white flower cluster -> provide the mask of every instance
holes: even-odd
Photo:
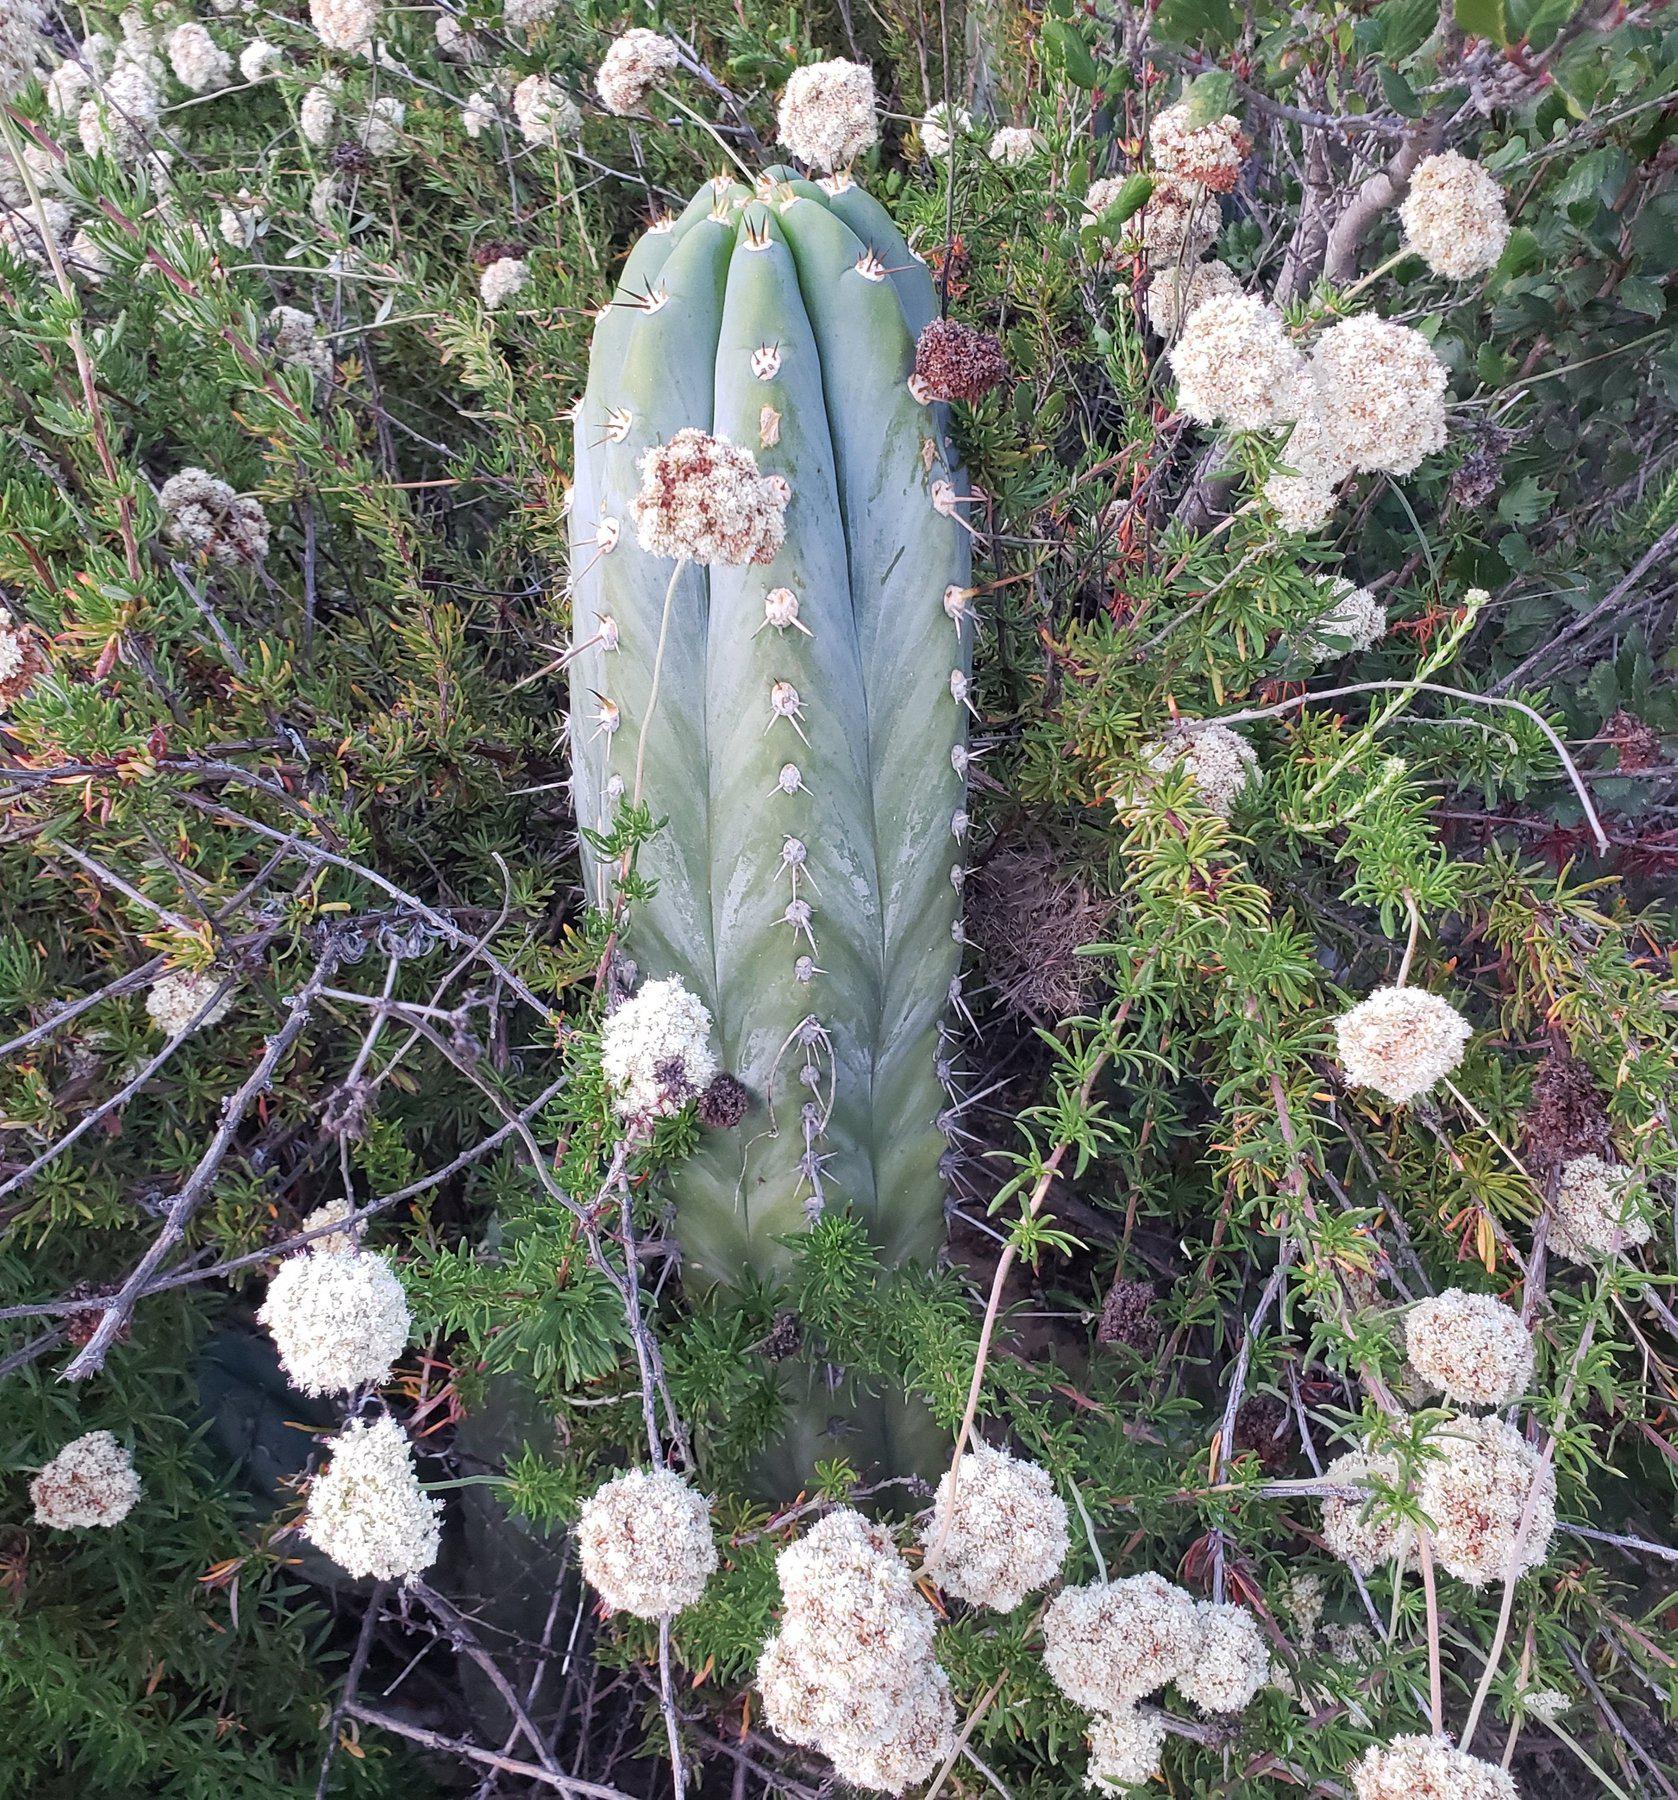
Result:
[[[176,77],[189,92],[199,94],[226,86],[232,78],[234,67],[233,58],[217,44],[203,25],[196,21],[188,21],[174,28],[167,41],[168,56]]]
[[[711,1017],[705,1005],[675,977],[650,981],[606,1018],[602,1030],[602,1068],[621,1114],[634,1121],[673,1114],[708,1085],[719,1069],[710,1047]]]
[[[1240,429],[1264,429],[1296,418],[1304,389],[1305,359],[1290,339],[1282,315],[1264,299],[1235,291],[1212,295],[1184,318],[1180,339],[1167,355],[1178,384],[1178,405],[1190,417],[1204,424],[1220,423]]]
[[[931,158],[942,158],[950,152],[954,138],[970,132],[973,124],[972,115],[967,109],[940,101],[931,107],[921,120],[918,129],[922,145]]]
[[[711,1530],[709,1501],[671,1470],[633,1470],[609,1480],[583,1504],[576,1529],[582,1573],[610,1608],[647,1620],[674,1615],[697,1602],[719,1561]]]
[[[1535,1368],[1532,1338],[1518,1312],[1491,1296],[1454,1289],[1418,1302],[1405,1317],[1405,1343],[1409,1363],[1424,1382],[1461,1406],[1503,1407],[1528,1389]]]
[[[1355,1800],[1517,1800],[1517,1789],[1511,1776],[1500,1767],[1457,1749],[1442,1738],[1414,1735],[1370,1748],[1350,1772]]]
[[[1648,1242],[1652,1234],[1651,1224],[1638,1200],[1628,1170],[1593,1154],[1586,1154],[1566,1161],[1559,1172],[1548,1237],[1548,1246],[1560,1256],[1578,1263],[1596,1262]]]
[[[1264,494],[1285,530],[1303,532],[1320,528],[1333,512],[1338,487],[1351,473],[1351,467],[1329,435],[1313,392],[1308,394],[1306,405],[1278,454],[1275,468],[1265,483]]]
[[[1322,1535],[1325,1546],[1336,1558],[1365,1574],[1407,1549],[1410,1531],[1396,1517],[1383,1495],[1368,1493],[1354,1497],[1329,1496],[1322,1503]],[[1396,1490],[1401,1480],[1398,1460],[1392,1453],[1351,1450],[1332,1460],[1323,1471],[1326,1482],[1351,1488],[1373,1486]]]
[[[1188,262],[1199,255],[1211,244],[1221,228],[1222,216],[1216,195],[1207,188],[1166,175],[1156,177],[1151,193],[1130,226],[1150,266],[1157,268],[1168,261]]]
[[[469,138],[476,139],[495,127],[500,120],[500,94],[491,86],[472,92],[462,106],[462,119]]]
[[[158,52],[156,34],[137,9],[130,8],[122,17],[123,43],[116,45],[99,33],[83,41],[80,64],[67,62],[52,76],[55,105],[67,116],[75,108],[79,138],[87,154],[107,154],[120,162],[132,164],[148,158],[151,135],[161,116],[166,65]]]
[[[778,110],[778,141],[809,166],[827,173],[846,166],[877,141],[876,92],[869,66],[837,58],[799,67],[790,76]]]
[[[0,602],[0,712],[4,712],[24,694],[45,665],[45,659],[32,631]]]
[[[1045,1469],[982,1443],[975,1443],[956,1469],[953,1513],[951,1505],[952,1472],[945,1471],[921,1539],[927,1554],[922,1571],[947,1592],[974,1605],[1008,1613],[1030,1592],[1047,1584],[1058,1572],[1069,1549],[1068,1512]]]
[[[284,366],[307,369],[319,384],[329,382],[333,374],[334,362],[330,343],[322,333],[319,319],[311,313],[286,305],[279,305],[271,310],[267,322],[275,355]]]
[[[1065,1589],[1048,1606],[1042,1622],[1044,1664],[1050,1676],[1067,1699],[1093,1713],[1116,1713],[1186,1674],[1200,1641],[1200,1624],[1192,1596],[1154,1572],[1121,1579]]]
[[[72,216],[68,207],[56,198],[43,197],[37,202],[27,202],[0,216],[0,243],[20,258],[43,266],[51,260],[47,241],[61,253],[71,232]]]
[[[848,1508],[825,1516],[803,1539],[781,1552],[776,1561],[785,1607],[781,1628],[763,1647],[757,1674],[766,1725],[786,1742],[826,1754],[842,1780],[895,1795],[929,1776],[949,1753],[954,1739],[954,1708],[946,1676],[933,1657],[934,1619],[887,1531]]]
[[[1255,1618],[1249,1611],[1235,1604],[1201,1600],[1195,1607],[1197,1639],[1186,1668],[1176,1676],[1175,1686],[1183,1698],[1209,1713],[1230,1714],[1244,1710],[1270,1678],[1271,1655]]]
[[[1353,1085],[1372,1088],[1394,1102],[1405,1103],[1429,1091],[1458,1067],[1473,1028],[1449,1003],[1437,996],[1415,988],[1386,986],[1377,989],[1334,1022],[1338,1055],[1347,1080]]]
[[[511,30],[527,31],[553,14],[559,5],[559,0],[506,0],[503,9],[503,22]]]
[[[1432,1455],[1420,1471],[1418,1498],[1432,1525],[1432,1546],[1438,1562],[1447,1572],[1476,1587],[1503,1580],[1513,1561],[1514,1573],[1521,1574],[1545,1562],[1556,1525],[1554,1469],[1504,1419],[1490,1416],[1454,1419],[1430,1440]],[[1519,1529],[1530,1499],[1530,1520],[1523,1535]]]
[[[154,1027],[167,1037],[175,1037],[189,1029],[200,1010],[208,1004],[221,984],[222,976],[214,971],[196,972],[181,970],[164,974],[149,989],[145,1003],[146,1011]],[[233,996],[231,992],[218,999],[199,1023],[205,1028],[218,1022],[230,1008]]]
[[[1233,114],[1196,126],[1190,122],[1191,109],[1187,102],[1179,102],[1156,115],[1148,129],[1154,167],[1163,174],[1219,192],[1229,193],[1236,185],[1250,146]]]
[[[342,81],[338,76],[328,75],[306,91],[299,106],[299,128],[305,140],[316,147],[325,147],[331,143],[336,133]]]
[[[330,1461],[311,1486],[301,1529],[309,1541],[354,1577],[394,1580],[417,1576],[434,1563],[440,1547],[440,1502],[424,1492],[419,1483],[409,1442],[395,1420],[387,1416],[370,1423],[352,1421],[334,1441]]]
[[[1341,320],[1321,336],[1312,355],[1313,396],[1325,435],[1349,470],[1408,474],[1445,444],[1445,396],[1449,375],[1425,337],[1416,330],[1367,314]]]
[[[239,56],[238,65],[241,76],[247,82],[254,83],[263,79],[280,66],[284,59],[284,52],[276,45],[258,36],[246,44]]]
[[[1145,310],[1149,324],[1160,337],[1170,340],[1179,333],[1188,317],[1212,301],[1240,294],[1239,284],[1232,270],[1220,259],[1213,258],[1185,267],[1170,263],[1153,275],[1147,286]]]
[[[636,111],[654,86],[681,63],[677,46],[663,34],[635,26],[613,40],[595,77],[596,90],[607,111],[623,117]]]
[[[667,444],[651,446],[640,458],[641,487],[630,505],[641,548],[651,555],[733,565],[771,562],[785,539],[785,511],[791,492],[783,477],[762,475],[750,450],[692,427],[680,429]]]
[[[540,145],[557,145],[563,140],[575,137],[582,127],[581,114],[569,95],[554,82],[539,74],[531,74],[522,79],[513,90],[512,101],[514,114],[521,134],[527,142]]]
[[[486,308],[492,311],[500,309],[522,292],[532,278],[528,260],[520,257],[501,257],[486,266],[479,276],[480,296]]]
[[[128,1452],[107,1429],[89,1432],[65,1445],[30,1482],[30,1494],[36,1522],[49,1528],[65,1530],[114,1527],[128,1515],[141,1496],[141,1484]]]
[[[1021,166],[1036,156],[1041,148],[1041,141],[1036,131],[1028,127],[1002,126],[995,132],[988,147],[988,156],[993,163],[1012,168]]]
[[[44,10],[38,0],[8,0],[0,13],[0,98],[8,98],[19,92],[34,76],[46,52]]]
[[[1130,1704],[1093,1718],[1089,1736],[1091,1756],[1084,1782],[1086,1788],[1102,1795],[1121,1795],[1156,1778],[1161,1771],[1166,1729],[1164,1717],[1155,1711]]]
[[[406,104],[391,96],[380,96],[371,100],[356,129],[356,139],[371,157],[381,158],[392,155],[400,146],[406,119]]]
[[[250,248],[261,231],[267,216],[267,205],[247,189],[241,189],[238,194],[222,203],[219,209],[218,228],[223,241],[236,250]]]
[[[310,20],[318,36],[328,47],[347,52],[358,51],[371,42],[377,28],[379,13],[378,0],[309,0]]]
[[[264,511],[254,498],[240,495],[228,484],[199,467],[189,467],[166,480],[158,496],[165,516],[164,536],[169,543],[229,567],[258,563],[266,556],[269,545],[269,525]]]
[[[294,1388],[309,1396],[344,1393],[386,1381],[408,1341],[412,1321],[403,1288],[384,1257],[358,1248],[322,1248],[312,1245],[281,1263],[270,1282],[265,1302],[256,1316],[273,1337],[282,1367]]]
[[[1316,662],[1332,661],[1348,654],[1369,650],[1385,633],[1387,628],[1387,611],[1368,589],[1358,587],[1343,576],[1321,579],[1321,586],[1327,590],[1330,603],[1303,640],[1301,648]]]
[[[1399,213],[1407,245],[1421,255],[1435,273],[1452,280],[1465,280],[1493,268],[1500,258],[1511,235],[1502,188],[1478,163],[1453,150],[1426,157],[1415,171]]]
[[[300,1229],[306,1232],[328,1225],[335,1225],[349,1218],[354,1209],[345,1198],[336,1198],[311,1211],[301,1222]],[[313,1239],[307,1248],[324,1251],[349,1252],[357,1248],[365,1234],[366,1224],[362,1221],[344,1231]]]
[[[1146,765],[1160,775],[1181,767],[1187,772],[1206,807],[1221,817],[1229,818],[1236,800],[1259,766],[1256,752],[1234,730],[1218,725],[1181,728],[1144,746],[1142,755]],[[1133,790],[1127,804],[1133,806],[1144,802],[1153,783],[1146,778]]]

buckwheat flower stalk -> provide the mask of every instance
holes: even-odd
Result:
[[[282,1367],[294,1388],[308,1396],[344,1393],[386,1382],[408,1341],[412,1324],[404,1290],[384,1257],[359,1249],[318,1251],[311,1247],[283,1262],[271,1280],[265,1302],[256,1316],[273,1337]]]
[[[1186,1674],[1200,1637],[1193,1597],[1156,1574],[1148,1573],[1115,1581],[1065,1589],[1050,1603],[1042,1622],[1044,1664],[1052,1680],[1068,1699],[1092,1712],[1114,1712]]]
[[[1370,1087],[1396,1103],[1406,1103],[1426,1093],[1458,1068],[1473,1027],[1444,999],[1414,988],[1387,986],[1378,988],[1335,1022],[1338,1056],[1348,1081],[1354,1086]]]
[[[284,59],[284,53],[279,47],[259,37],[250,41],[240,53],[238,64],[241,76],[247,82],[254,83],[261,80],[280,66]]]
[[[951,1504],[952,1472],[944,1474],[921,1538],[928,1555],[922,1570],[945,1591],[972,1604],[1003,1612],[1013,1611],[1030,1591],[1045,1586],[1059,1571],[1069,1549],[1068,1512],[1045,1469],[978,1442],[961,1460],[954,1474],[955,1498]]]
[[[878,140],[877,97],[870,67],[839,58],[798,67],[789,78],[778,109],[778,141],[807,165],[826,173],[846,167]]]
[[[1323,334],[1312,355],[1315,401],[1327,437],[1352,470],[1409,474],[1446,443],[1445,398],[1449,374],[1421,332],[1368,314],[1340,321]]]
[[[29,1490],[36,1522],[51,1529],[73,1530],[115,1527],[127,1516],[141,1497],[142,1487],[129,1453],[108,1430],[95,1430],[70,1442],[32,1479]]]
[[[318,384],[329,382],[333,376],[334,361],[330,343],[322,333],[320,321],[312,314],[287,305],[278,305],[268,315],[268,328],[275,355],[284,366],[309,370]]]
[[[785,538],[785,513],[790,491],[783,477],[762,475],[750,450],[689,426],[677,432],[668,443],[651,447],[640,459],[641,486],[631,505],[641,549],[652,555],[709,564],[739,565],[772,562]]]
[[[1516,1576],[1543,1564],[1556,1527],[1554,1469],[1504,1419],[1490,1416],[1454,1419],[1429,1440],[1432,1455],[1422,1468],[1418,1492],[1419,1504],[1432,1522],[1432,1547],[1442,1569],[1477,1588],[1502,1581],[1511,1569]]]
[[[1500,1767],[1455,1748],[1444,1739],[1417,1735],[1402,1737],[1368,1750],[1350,1772],[1355,1800],[1518,1800],[1518,1791],[1511,1776]]]
[[[239,495],[229,484],[200,468],[190,467],[167,479],[158,496],[165,516],[164,536],[169,543],[229,567],[258,563],[266,556],[269,545],[269,524],[260,504],[250,497]]]
[[[1591,1152],[1568,1160],[1559,1172],[1548,1237],[1549,1248],[1558,1255],[1576,1263],[1595,1263],[1649,1242],[1653,1230],[1628,1170]]]
[[[419,1484],[408,1439],[394,1419],[386,1416],[369,1423],[353,1420],[333,1442],[330,1461],[311,1486],[301,1529],[308,1540],[356,1579],[404,1580],[419,1575],[435,1561],[439,1550],[441,1502],[425,1493]]]
[[[1149,127],[1149,141],[1156,170],[1223,194],[1233,190],[1251,146],[1235,117],[1229,114],[1200,126],[1192,125],[1189,104],[1181,101],[1157,114]]]
[[[1369,590],[1358,587],[1344,577],[1324,578],[1321,584],[1331,603],[1301,641],[1301,650],[1318,663],[1336,660],[1343,656],[1368,650],[1386,633],[1387,611]]]
[[[46,659],[36,635],[26,623],[18,619],[4,604],[0,602],[0,716],[4,715],[30,688],[47,666]]]
[[[1209,298],[1184,318],[1180,340],[1167,356],[1178,385],[1178,406],[1203,425],[1218,423],[1241,429],[1262,429],[1290,421],[1300,411],[1306,360],[1290,339],[1281,314],[1261,298],[1230,291]]]
[[[709,1501],[672,1471],[637,1469],[609,1480],[584,1503],[576,1529],[582,1573],[610,1608],[648,1620],[676,1615],[697,1602],[719,1562],[711,1528]]]
[[[606,1018],[602,1030],[602,1068],[620,1114],[633,1121],[672,1115],[707,1087],[719,1069],[710,1046],[712,1019],[706,1007],[676,978],[650,981]]]
[[[199,1012],[211,1001],[223,981],[219,974],[210,971],[196,972],[182,970],[164,974],[149,989],[145,1004],[147,1013],[154,1027],[166,1037],[176,1037],[191,1028]],[[205,1028],[219,1021],[231,1007],[233,995],[229,992],[218,1000],[198,1023],[199,1028]]]
[[[1195,1607],[1196,1640],[1186,1667],[1174,1680],[1181,1696],[1207,1713],[1231,1714],[1243,1711],[1270,1679],[1271,1654],[1253,1614],[1238,1605],[1201,1600]]]
[[[1480,165],[1453,149],[1424,158],[1412,177],[1409,190],[1398,210],[1407,245],[1423,257],[1433,272],[1451,280],[1465,280],[1490,270],[1501,257],[1511,235],[1502,188]]]
[[[1174,261],[1191,261],[1207,248],[1217,236],[1223,219],[1216,195],[1207,188],[1166,175],[1158,176],[1146,203],[1128,226],[1151,266],[1156,269]]]
[[[1405,1317],[1405,1341],[1408,1360],[1422,1380],[1458,1405],[1502,1407],[1527,1390],[1535,1368],[1532,1337],[1517,1311],[1490,1296],[1453,1289],[1419,1302]]]
[[[0,12],[0,97],[8,98],[16,94],[28,84],[50,51],[45,35],[46,21],[44,9],[37,0],[7,0]]]
[[[201,94],[227,85],[233,73],[234,66],[232,57],[218,46],[203,25],[195,21],[187,21],[175,29],[168,38],[168,56],[177,78],[190,93]]]
[[[596,75],[595,88],[606,110],[622,117],[638,110],[653,87],[665,76],[680,66],[680,55],[675,44],[662,34],[635,26],[612,41]]]
[[[1162,1714],[1127,1703],[1093,1719],[1089,1736],[1091,1756],[1084,1782],[1085,1788],[1103,1795],[1123,1795],[1159,1777],[1167,1728]]]

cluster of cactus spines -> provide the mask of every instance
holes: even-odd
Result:
[[[753,189],[720,177],[637,243],[595,333],[587,389],[577,408],[572,510],[571,738],[577,814],[585,831],[604,832],[632,788],[672,564],[641,551],[630,514],[644,452],[692,426],[741,445],[790,486],[785,542],[770,562],[682,568],[671,598],[661,679],[643,754],[643,801],[664,827],[638,852],[637,869],[657,890],[628,909],[625,940],[640,977],[679,975],[713,1012],[721,1059],[753,1095],[742,1125],[707,1134],[672,1178],[678,1228],[690,1272],[731,1283],[775,1266],[785,1240],[828,1203],[855,1208],[892,1261],[929,1258],[942,1236],[941,1035],[959,969],[966,705],[973,635],[966,491],[948,439],[946,410],[912,389],[916,335],[938,310],[930,275],[876,203],[844,176],[819,185],[774,168]],[[617,867],[590,853],[590,898],[612,905]]]

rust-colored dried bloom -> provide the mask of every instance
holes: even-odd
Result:
[[[1534,1078],[1528,1109],[1523,1119],[1523,1161],[1541,1179],[1574,1158],[1585,1155],[1608,1157],[1613,1153],[1609,1124],[1603,1098],[1589,1067],[1564,1048],[1552,1046]]]
[[[610,1608],[644,1619],[672,1616],[697,1602],[718,1562],[711,1526],[709,1501],[672,1471],[636,1469],[608,1481],[585,1502],[578,1519],[577,1534],[582,1573]]]
[[[1163,1715],[1128,1703],[1093,1719],[1089,1735],[1091,1756],[1084,1782],[1085,1788],[1102,1795],[1127,1795],[1140,1785],[1153,1781],[1161,1772],[1166,1726]]]
[[[917,342],[914,381],[920,394],[927,399],[976,403],[992,390],[1008,381],[1011,373],[1000,341],[993,335],[954,320],[934,319],[924,327]]]
[[[1417,1498],[1432,1523],[1432,1549],[1442,1569],[1475,1587],[1503,1581],[1511,1566],[1517,1575],[1544,1563],[1556,1527],[1554,1470],[1504,1419],[1490,1416],[1456,1419],[1429,1439],[1432,1456],[1422,1468]],[[1530,1512],[1524,1534],[1520,1525],[1530,1506]]]
[[[1454,1747],[1440,1737],[1405,1736],[1369,1749],[1350,1772],[1355,1800],[1518,1800],[1518,1790],[1508,1772]]]
[[[638,26],[623,33],[611,43],[596,76],[596,90],[608,111],[620,116],[635,112],[658,80],[679,66],[680,56],[676,45],[664,35]]]
[[[1156,1295],[1154,1286],[1142,1281],[1115,1278],[1105,1299],[1096,1335],[1098,1343],[1105,1345],[1120,1343],[1139,1351],[1145,1351],[1158,1342],[1159,1327],[1152,1310]]]
[[[1374,1089],[1396,1103],[1405,1103],[1429,1091],[1458,1067],[1473,1027],[1443,999],[1416,988],[1380,987],[1335,1022],[1338,1056],[1350,1084]]]
[[[953,1517],[950,1497],[952,1474],[946,1470],[921,1536],[927,1555],[922,1571],[944,1590],[974,1605],[1009,1613],[1033,1590],[1046,1585],[1058,1573],[1069,1549],[1068,1512],[1045,1469],[977,1441],[955,1471]]]
[[[1435,273],[1453,280],[1464,280],[1492,269],[1502,255],[1510,234],[1503,192],[1497,181],[1478,164],[1453,149],[1427,157],[1417,168],[1399,212],[1407,245],[1421,255]]]
[[[667,444],[650,447],[640,459],[641,487],[631,506],[641,548],[649,554],[709,564],[739,565],[771,562],[785,539],[785,512],[790,493],[784,478],[762,475],[750,450],[690,426],[679,431]]]
[[[1662,751],[1662,736],[1656,728],[1625,708],[1619,708],[1604,723],[1601,736],[1616,747],[1619,770],[1633,772],[1650,770],[1660,764]]]
[[[1405,1549],[1409,1540],[1409,1529],[1396,1519],[1378,1494],[1366,1493],[1353,1497],[1326,1496],[1322,1504],[1322,1538],[1331,1555],[1366,1574]],[[1385,1488],[1396,1488],[1401,1473],[1394,1454],[1352,1450],[1334,1459],[1323,1472],[1328,1483],[1353,1487],[1378,1483]]]
[[[1090,1711],[1109,1712],[1143,1698],[1187,1672],[1199,1638],[1194,1600],[1184,1591],[1152,1572],[1115,1581],[1064,1589],[1047,1608],[1042,1623],[1044,1665],[1065,1697]]]
[[[778,110],[778,142],[812,168],[828,173],[847,165],[877,141],[876,94],[871,70],[865,65],[837,58],[799,67],[790,76]]]
[[[1180,102],[1159,113],[1150,124],[1149,139],[1155,168],[1165,174],[1224,194],[1233,190],[1239,179],[1241,167],[1252,147],[1233,114],[1197,127],[1191,124],[1187,102]]]
[[[1517,1311],[1490,1296],[1453,1289],[1419,1302],[1405,1317],[1406,1352],[1411,1365],[1424,1382],[1461,1406],[1502,1407],[1525,1391],[1535,1370],[1532,1337]]]
[[[733,1129],[744,1120],[750,1104],[750,1091],[732,1074],[725,1072],[717,1075],[700,1094],[697,1111],[701,1123],[712,1129]]]
[[[1622,1166],[1592,1153],[1570,1159],[1560,1169],[1547,1242],[1554,1253],[1577,1263],[1597,1262],[1648,1242],[1653,1229],[1639,1200],[1630,1172]]]
[[[53,1529],[69,1530],[114,1527],[126,1517],[140,1498],[141,1485],[128,1452],[108,1430],[89,1432],[65,1445],[29,1484],[35,1522]]]

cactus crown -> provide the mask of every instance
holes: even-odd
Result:
[[[709,1132],[673,1178],[678,1228],[690,1272],[729,1284],[774,1267],[784,1240],[828,1204],[855,1208],[891,1261],[929,1257],[942,1233],[939,1037],[960,959],[959,892],[971,610],[945,604],[970,581],[969,534],[944,409],[911,389],[917,336],[937,310],[930,277],[881,208],[848,179],[817,186],[778,168],[751,190],[722,178],[705,185],[678,220],[641,237],[597,326],[578,423],[572,527],[571,741],[576,807],[584,833],[607,831],[641,764],[643,801],[663,824],[636,864],[657,889],[630,909],[625,944],[642,978],[678,975],[712,1012],[720,1060],[751,1096],[737,1128]],[[785,502],[784,518],[754,537],[728,536],[744,515],[706,503],[707,542],[749,544],[751,555],[687,564],[651,552],[679,541],[634,525],[647,470],[683,431],[699,431],[751,452],[766,487],[739,471],[735,496]],[[615,870],[586,849],[591,900],[609,905]]]

